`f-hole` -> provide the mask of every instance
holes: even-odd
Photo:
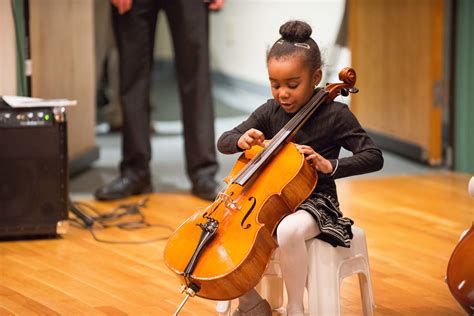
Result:
[[[257,201],[255,197],[250,197],[248,200],[253,202],[250,208],[247,212],[243,218],[241,223],[241,227],[244,229],[247,229],[251,227],[251,224],[248,224],[248,223],[244,226],[246,220],[253,210],[255,208],[256,202]]]

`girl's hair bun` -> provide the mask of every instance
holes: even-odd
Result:
[[[299,21],[288,21],[280,27],[279,32],[282,37],[282,39],[287,40],[291,42],[303,42],[307,41],[310,37],[312,33],[312,29],[311,29],[310,25],[305,22]]]
[[[309,24],[305,22],[296,20],[292,21],[289,21],[285,23],[280,27],[279,32],[281,36],[273,45],[267,53],[267,63],[273,58],[278,59],[282,57],[297,55],[302,58],[304,64],[314,71],[320,69],[322,65],[321,54],[317,43],[311,38],[312,30]]]

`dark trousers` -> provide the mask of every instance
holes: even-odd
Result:
[[[149,164],[151,157],[151,149],[149,125],[150,121],[150,88],[155,32],[158,12],[163,9],[168,19],[173,42],[178,83],[181,100],[184,135],[187,173],[192,182],[204,176],[214,176],[218,168],[215,149],[214,120],[209,65],[208,32],[208,9],[202,0],[135,0],[131,10],[120,16],[114,6],[112,11],[114,31],[119,52],[120,74],[120,93],[123,119],[122,158],[120,166],[122,174],[132,173],[145,176],[150,176]]]

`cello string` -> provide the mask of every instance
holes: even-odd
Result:
[[[324,89],[319,89],[305,106],[277,133],[270,143],[247,164],[237,175],[232,181],[232,182],[241,184],[242,185],[259,169],[261,165],[267,162],[267,161],[288,137],[291,133],[295,133],[299,126],[302,126],[306,120],[319,106],[323,101],[327,93]]]
[[[260,152],[232,179],[232,183],[238,183],[242,185],[251,177],[252,177],[262,164],[266,163],[267,161],[288,137],[292,133],[297,131],[294,130],[303,125],[302,123],[308,118],[323,101],[327,93],[324,89],[319,89],[302,109],[281,129],[264,149]]]

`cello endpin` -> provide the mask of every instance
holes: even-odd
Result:
[[[183,300],[178,307],[175,313],[174,312],[174,316],[177,316],[189,298],[190,296],[190,294],[186,294],[185,298]]]
[[[177,316],[189,298],[190,297],[194,297],[197,292],[198,292],[200,288],[197,284],[191,282],[189,286],[183,285],[180,288],[180,293],[186,293],[186,295],[178,307],[175,313],[174,312],[174,316]]]

